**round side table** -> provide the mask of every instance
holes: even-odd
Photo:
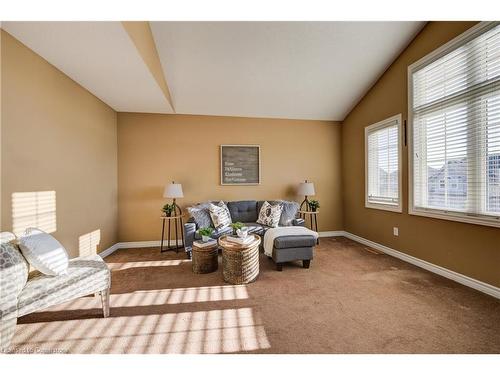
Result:
[[[222,248],[222,254],[223,276],[225,282],[233,284],[247,284],[256,280],[259,274],[259,246],[261,242],[261,238],[257,235],[252,235],[254,240],[249,243],[244,245],[229,241],[226,236],[219,237],[219,244]]]
[[[195,241],[192,246],[192,269],[193,273],[198,274],[202,274],[214,272],[218,269],[218,246],[216,241],[213,245],[206,246],[204,247],[198,246],[197,241]]]
[[[178,252],[178,250],[184,247],[183,215],[169,216],[161,216],[160,218],[162,221],[162,230],[160,250],[162,254],[165,251],[174,251]],[[168,224],[167,238],[166,240],[167,244],[164,249],[165,225],[167,222]],[[171,236],[171,226],[173,230],[175,225],[175,245],[172,245],[173,240]],[[178,227],[180,230],[180,237],[179,239]]]

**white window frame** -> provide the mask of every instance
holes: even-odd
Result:
[[[365,127],[365,207],[368,208],[384,210],[400,213],[402,212],[402,204],[403,200],[402,195],[402,114],[399,114]],[[368,164],[368,136],[370,132],[384,128],[392,125],[395,121],[397,122],[398,136],[397,135],[398,143],[397,151],[398,153],[398,205],[385,203],[375,203],[369,201],[369,188],[368,181],[369,177]]]
[[[407,131],[408,153],[408,178],[409,182],[408,191],[408,214],[453,221],[497,227],[500,227],[500,217],[480,217],[474,214],[428,208],[418,208],[414,206],[414,191],[413,184],[414,180],[413,159],[414,154],[413,135],[413,73],[420,68],[431,63],[458,48],[492,28],[499,22],[481,22],[422,58],[408,66],[407,78],[408,86],[408,126]]]

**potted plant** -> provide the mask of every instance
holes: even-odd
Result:
[[[214,229],[210,227],[203,227],[198,230],[198,235],[199,233],[202,237],[202,241],[204,242],[206,242],[210,241],[212,233],[213,233]]]
[[[173,204],[165,204],[162,209],[163,213],[164,211],[165,216],[170,217],[175,210],[175,205]]]
[[[244,224],[240,222],[234,222],[236,223],[231,223],[230,225],[233,230],[233,235],[237,235],[237,230],[242,229],[244,226]]]
[[[309,206],[312,212],[316,212],[319,207],[320,209],[320,206],[319,201],[315,200],[311,200],[310,202],[309,200]]]

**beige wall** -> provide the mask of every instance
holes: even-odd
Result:
[[[398,113],[402,113],[403,119],[407,119],[407,66],[473,26],[475,22],[430,22],[392,65],[343,122],[342,140],[343,152],[343,197],[345,230],[427,261],[500,287],[500,229],[491,227],[449,221],[408,215],[408,189],[407,146],[403,150],[403,214],[364,208],[364,127]],[[393,226],[399,227],[399,237],[394,237],[392,233]]]
[[[172,180],[183,184],[185,198],[178,201],[182,207],[207,200],[274,199],[301,199],[295,195],[294,189],[300,181],[307,179],[315,182],[317,198],[321,203],[319,218],[319,230],[326,231],[342,229],[340,165],[340,150],[341,132],[340,125],[332,122],[242,118],[228,117],[118,113],[119,237],[120,241],[158,240],[161,234],[160,209],[166,201],[162,196],[164,185]],[[220,144],[243,144],[259,144],[261,148],[261,186],[220,186],[219,148]]]
[[[2,43],[1,47],[2,135],[1,141],[2,171],[2,213],[1,231],[9,231],[27,225],[36,224],[43,229],[52,228],[54,236],[67,248],[72,257],[92,252],[99,241],[98,251],[105,249],[117,241],[117,147],[116,114],[112,109],[4,31],[1,32]],[[53,193],[31,194],[46,191],[55,193],[55,216],[50,212],[53,204]]]

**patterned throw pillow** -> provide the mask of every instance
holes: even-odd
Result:
[[[47,275],[52,276],[67,274],[67,271],[69,258],[65,248],[53,236],[35,228],[28,228],[19,240],[19,246],[23,255],[26,259],[34,268]]]
[[[210,216],[212,220],[214,227],[218,230],[228,227],[232,223],[230,213],[228,208],[224,202],[220,201],[217,205],[211,203],[209,207]]]
[[[281,202],[282,206],[282,212],[279,223],[280,226],[291,226],[293,221],[296,217],[299,210],[299,205],[297,202],[291,201],[283,201]]]
[[[282,204],[271,205],[266,200],[263,204],[260,210],[258,219],[257,223],[265,225],[271,227],[278,227],[279,223],[282,212]]]
[[[209,202],[205,203],[202,203],[188,208],[189,214],[193,217],[198,228],[212,227],[212,222],[209,210],[210,204]]]

